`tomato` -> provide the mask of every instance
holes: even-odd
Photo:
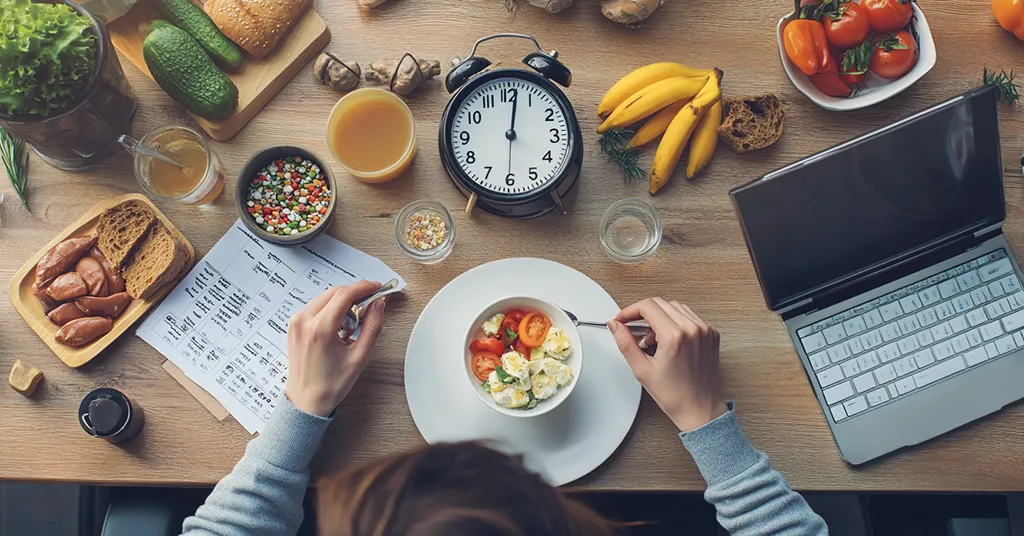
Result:
[[[499,357],[493,353],[485,352],[473,354],[471,361],[474,375],[482,381],[487,381],[490,374],[501,362]]]
[[[481,337],[472,342],[469,347],[470,351],[474,353],[485,353],[500,354],[504,353],[505,346],[497,339],[489,337]]]
[[[516,340],[512,346],[513,350],[518,352],[528,359],[530,358],[531,353],[531,349],[526,346],[521,340]]]
[[[874,32],[883,33],[895,32],[905,27],[910,21],[913,15],[912,0],[862,0],[862,6],[866,9],[871,28]]]
[[[522,320],[526,315],[526,313],[517,309],[512,309],[505,313],[505,316],[502,325],[507,327],[514,332],[516,332]]]
[[[825,71],[809,77],[814,86],[826,95],[834,97],[851,97],[854,93],[854,89],[846,83],[840,78],[839,71],[834,52],[829,52],[832,56]]]
[[[845,3],[831,2],[826,2],[821,19],[824,26],[826,38],[831,45],[840,49],[845,50],[859,45],[867,38],[869,31],[869,22],[866,8],[855,2],[850,1]]]
[[[866,40],[858,46],[851,48],[844,53],[841,61],[839,78],[845,83],[850,86],[859,87],[865,78],[865,74],[869,68],[875,46],[872,40]]]
[[[897,79],[908,73],[917,62],[919,53],[918,46],[912,35],[906,31],[901,31],[880,40],[877,44],[870,62],[870,70],[878,76],[887,79]]]
[[[551,325],[550,321],[544,313],[538,311],[534,311],[526,315],[520,323],[518,332],[520,341],[527,347],[533,348],[543,345]]]

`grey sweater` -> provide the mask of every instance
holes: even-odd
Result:
[[[282,397],[284,403],[279,406],[259,436],[250,442],[243,457],[230,474],[220,481],[206,501],[183,525],[183,534],[190,536],[293,536],[303,519],[302,501],[309,481],[309,465],[331,420],[302,412]],[[811,510],[801,496],[791,490],[782,476],[771,467],[765,454],[753,448],[739,428],[730,403],[728,412],[699,429],[680,435],[685,446],[689,450],[708,486],[704,498],[716,508],[720,524],[733,535],[823,535],[828,533],[824,521]]]

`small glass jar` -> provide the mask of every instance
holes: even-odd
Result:
[[[158,199],[175,201],[195,205],[205,205],[213,202],[224,189],[224,176],[219,158],[201,134],[190,128],[180,125],[168,125],[154,129],[138,141],[123,135],[119,141],[134,157],[134,172],[138,181],[147,194]],[[185,165],[180,171],[172,164],[159,161],[151,155],[155,152]]]
[[[662,224],[660,216],[654,206],[647,202],[639,199],[625,199],[612,204],[603,215],[600,225],[600,245],[605,254],[614,261],[625,264],[632,264],[641,262],[654,253],[660,243],[662,235]]]
[[[455,239],[455,227],[451,216],[447,209],[437,201],[419,200],[410,203],[403,208],[396,218],[395,225],[395,237],[400,248],[412,259],[423,264],[436,264],[450,255]]]

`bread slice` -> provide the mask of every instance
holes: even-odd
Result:
[[[719,138],[738,153],[765,148],[776,142],[782,136],[785,111],[780,100],[773,93],[764,95],[722,99],[726,112],[726,116],[718,130]]]
[[[184,267],[187,261],[187,250],[183,243],[177,240],[163,225],[158,223],[148,233],[132,257],[124,273],[127,293],[134,299],[149,299],[162,287],[174,279]]]
[[[220,30],[224,34],[238,45],[257,58],[262,59],[274,49],[279,41],[287,32],[291,24],[300,17],[310,2],[306,0],[208,0],[203,7],[205,11]]]
[[[120,270],[124,268],[131,254],[157,221],[156,216],[147,204],[138,200],[128,200],[106,210],[99,218],[98,231],[99,236],[97,246],[115,270]]]

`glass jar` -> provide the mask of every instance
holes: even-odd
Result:
[[[117,138],[122,134],[130,132],[131,120],[137,106],[137,99],[124,74],[105,25],[88,11],[72,0],[64,0],[64,4],[90,19],[94,32],[98,35],[96,61],[93,75],[82,91],[81,95],[63,111],[47,117],[32,115],[7,115],[0,112],[0,125],[17,137],[30,144],[44,161],[59,169],[73,171],[83,169],[98,162],[118,150]]]
[[[656,250],[660,243],[662,235],[662,224],[660,216],[654,206],[647,202],[639,199],[625,199],[612,204],[603,215],[600,225],[600,244],[603,251],[614,261],[625,264],[641,263]]]
[[[451,253],[455,239],[455,227],[451,215],[445,207],[437,202],[426,200],[418,200],[410,203],[404,207],[396,218],[395,227],[396,240],[400,248],[412,259],[424,264],[435,264],[447,258]]]
[[[134,173],[141,186],[151,197],[196,205],[205,205],[211,203],[219,196],[224,186],[224,177],[219,157],[201,134],[190,128],[180,125],[168,125],[154,129],[139,141],[123,135],[118,140],[134,157]],[[174,164],[159,160],[154,153],[182,164],[180,168]]]

